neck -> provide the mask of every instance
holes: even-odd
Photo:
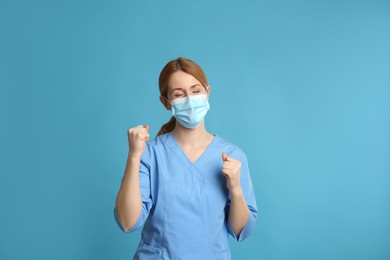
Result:
[[[212,135],[209,133],[207,131],[204,124],[204,120],[197,128],[193,129],[190,129],[186,128],[176,121],[176,123],[175,127],[172,131],[172,133],[177,141],[182,145],[185,146],[195,147],[201,145],[211,137]]]

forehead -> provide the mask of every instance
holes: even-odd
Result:
[[[191,87],[197,84],[199,84],[199,86],[203,86],[202,85],[196,78],[189,74],[182,71],[176,71],[178,72],[174,72],[171,76],[168,84],[169,88],[170,91],[176,88],[189,89],[187,90],[191,89]]]

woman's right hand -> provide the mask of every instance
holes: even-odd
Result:
[[[146,141],[149,139],[150,135],[148,132],[149,126],[147,125],[140,125],[133,128],[131,128],[126,132],[128,132],[129,152],[130,155],[135,156],[141,157],[143,153],[145,150],[146,145]]]

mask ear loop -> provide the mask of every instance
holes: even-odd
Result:
[[[207,87],[205,87],[207,94],[208,96],[209,94],[209,90],[208,86],[209,88],[209,84]]]
[[[171,105],[172,105],[170,101],[164,96],[162,97]]]
[[[211,86],[207,85],[209,86],[205,87],[207,94],[208,100],[210,98],[209,94],[210,96],[209,87]]]

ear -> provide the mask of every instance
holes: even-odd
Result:
[[[161,103],[162,103],[167,110],[171,110],[171,105],[167,102],[163,96],[160,96],[159,98]]]
[[[208,92],[208,95],[210,95],[211,90],[211,86],[209,84],[206,88]]]

